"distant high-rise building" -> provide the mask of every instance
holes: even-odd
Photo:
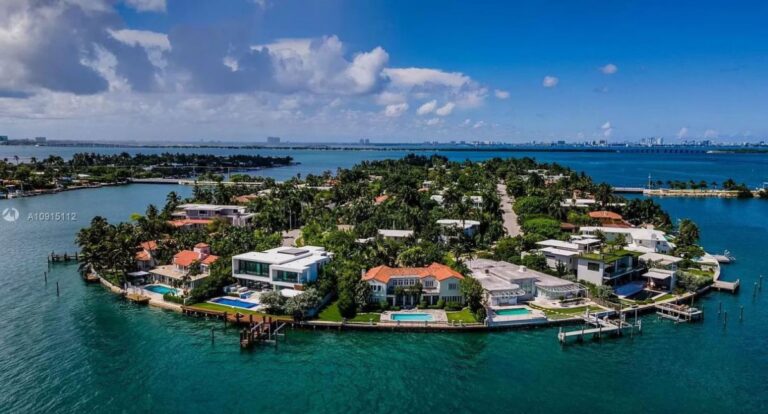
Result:
[[[270,144],[278,144],[281,142],[281,138],[279,137],[270,136],[268,137],[266,142]]]
[[[47,140],[46,137],[35,137],[35,142],[39,144],[46,143]]]
[[[4,136],[0,136],[0,145],[2,145],[7,144],[9,139],[8,136],[2,135]]]
[[[361,138],[359,141],[360,144],[363,145],[369,145],[370,143],[370,139],[366,138]]]

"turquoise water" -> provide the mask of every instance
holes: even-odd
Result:
[[[192,413],[313,412],[500,412],[637,413],[660,412],[693,413],[764,413],[768,404],[768,349],[765,345],[768,332],[768,286],[753,300],[751,287],[761,273],[767,275],[768,203],[759,200],[659,199],[675,218],[691,217],[700,224],[704,244],[711,252],[732,251],[738,262],[725,268],[725,278],[742,280],[743,288],[739,295],[713,293],[695,304],[705,308],[706,318],[702,323],[677,325],[646,316],[643,336],[561,347],[556,340],[557,328],[487,333],[446,334],[290,330],[280,347],[258,347],[249,352],[240,352],[236,330],[224,331],[221,322],[188,318],[178,314],[124,302],[97,285],[86,285],[78,277],[75,265],[56,265],[48,270],[44,256],[52,251],[74,250],[73,234],[97,213],[113,220],[126,220],[133,212],[142,212],[149,201],[161,204],[170,186],[135,185],[62,193],[57,195],[0,201],[0,206],[18,208],[22,218],[13,224],[0,220],[0,310],[0,413],[57,412],[141,413],[148,412]],[[26,220],[28,212],[76,212],[78,221],[40,222]],[[727,174],[729,165],[706,163],[696,169],[680,163],[679,174]],[[596,158],[594,169],[603,172],[616,162],[609,154],[602,164]],[[720,302],[728,315],[727,328],[715,312]],[[744,322],[738,322],[739,306],[744,306]],[[216,328],[214,343],[210,338],[210,327]],[[189,187],[172,187],[187,194]],[[46,286],[42,272],[50,271]],[[62,296],[55,296],[57,281]]]
[[[177,290],[175,289],[160,285],[149,285],[144,287],[144,289],[152,292],[164,295],[168,293],[171,293],[176,294]]]
[[[498,315],[503,316],[514,316],[527,315],[531,313],[531,311],[527,309],[523,308],[515,308],[511,309],[505,309],[497,310],[493,311]]]
[[[222,298],[216,298],[210,301],[219,304],[233,307],[249,309],[258,305],[256,304],[235,299],[220,297]]]
[[[432,315],[423,313],[394,313],[390,316],[393,321],[405,321],[403,322],[412,321],[417,321],[421,322],[426,321],[431,321],[434,319]]]

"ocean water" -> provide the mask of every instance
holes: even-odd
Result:
[[[627,152],[618,148],[617,152],[516,151],[512,152],[423,150],[415,153],[426,155],[440,154],[457,161],[469,160],[480,161],[494,157],[533,157],[543,162],[556,162],[570,167],[578,171],[587,171],[596,180],[619,186],[646,186],[650,174],[653,180],[691,180],[723,183],[728,177],[753,187],[759,186],[768,181],[768,154],[744,154],[671,153],[667,154]],[[253,173],[284,180],[299,174],[320,174],[326,171],[334,172],[339,168],[348,168],[364,160],[377,160],[402,157],[412,152],[394,148],[383,150],[322,150],[250,149],[246,150],[223,148],[117,148],[0,146],[0,159],[7,158],[12,161],[15,154],[23,160],[33,156],[42,159],[52,153],[67,159],[77,152],[94,152],[108,154],[141,152],[150,154],[167,152],[204,153],[217,155],[244,154],[271,156],[292,156],[298,165],[264,170]]]
[[[711,252],[732,251],[738,262],[725,268],[726,279],[741,279],[743,288],[739,295],[712,293],[696,304],[706,309],[703,323],[677,325],[646,316],[643,336],[561,347],[556,340],[557,328],[488,333],[446,334],[289,331],[279,347],[260,347],[244,352],[239,349],[236,330],[224,330],[221,322],[201,320],[124,302],[98,286],[86,285],[79,279],[74,265],[55,265],[48,269],[44,256],[51,251],[74,250],[73,235],[95,215],[104,215],[112,221],[125,220],[151,202],[161,204],[170,189],[187,193],[190,188],[155,185],[132,185],[0,201],[0,208],[17,207],[21,216],[14,224],[0,220],[0,408],[1,413],[69,412],[129,413],[158,412],[182,413],[323,412],[525,412],[612,413],[616,412],[761,413],[768,407],[768,346],[768,279],[764,291],[753,297],[753,284],[766,269],[768,238],[768,203],[760,200],[659,199],[675,218],[689,217],[699,222],[704,246]],[[592,173],[615,177],[615,185],[634,185],[620,180],[642,166],[622,165],[610,156],[602,161],[577,155],[573,162],[560,161]],[[697,176],[732,171],[731,166],[701,161],[682,163],[679,169],[669,160],[669,170]],[[27,221],[34,212],[77,212],[77,221]],[[765,164],[765,159],[746,162],[738,171]],[[721,303],[728,316],[726,326],[716,312]],[[647,161],[657,168],[668,161]],[[739,321],[739,307],[744,306],[744,321]],[[215,328],[215,340],[211,342],[210,327]],[[48,283],[44,283],[43,272],[49,270]],[[55,295],[57,281],[62,295]]]

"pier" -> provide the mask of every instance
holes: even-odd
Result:
[[[702,320],[704,315],[702,310],[691,306],[680,304],[668,303],[656,304],[655,308],[659,317],[671,320],[675,322],[690,322]]]
[[[711,288],[721,291],[725,291],[731,293],[737,293],[739,289],[740,285],[740,279],[735,280],[737,281],[731,282],[719,280],[714,281]]]
[[[635,321],[631,323],[626,321],[625,314],[621,314],[618,319],[610,319],[606,316],[600,318],[598,314],[589,314],[588,311],[583,318],[584,324],[580,330],[564,331],[561,327],[558,333],[558,341],[562,344],[567,344],[569,338],[574,338],[579,342],[583,342],[585,337],[591,335],[593,339],[601,339],[604,334],[609,334],[615,336],[622,336],[625,330],[629,329],[631,335],[634,335],[635,328],[637,328],[638,333],[642,333],[642,321],[635,316]]]
[[[52,252],[48,255],[47,260],[49,263],[64,262],[68,262],[73,261],[77,262],[80,260],[80,256],[78,252],[71,254],[65,252],[63,253],[58,253]]]

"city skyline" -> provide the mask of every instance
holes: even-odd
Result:
[[[469,4],[460,2],[382,2],[233,0],[217,4],[194,0],[73,0],[42,2],[24,0],[0,6],[0,133],[15,139],[39,136],[68,140],[193,142],[203,140],[258,142],[275,135],[292,142],[346,142],[367,138],[377,142],[487,140],[515,143],[531,141],[634,141],[649,137],[663,137],[668,144],[700,139],[721,142],[762,141],[768,130],[761,118],[768,108],[763,92],[768,86],[764,19],[768,6],[757,2],[741,2],[723,9],[718,2],[625,2],[618,4],[597,1]]]

